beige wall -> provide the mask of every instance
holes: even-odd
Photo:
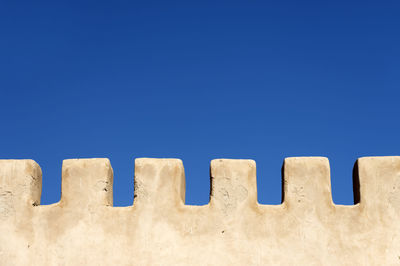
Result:
[[[329,160],[319,157],[299,158],[289,158],[284,161],[283,177],[284,202],[278,206],[257,204],[256,169],[255,162],[250,160],[230,160],[220,159],[211,161],[211,189],[210,204],[202,206],[184,206],[185,190],[185,180],[182,162],[176,159],[137,159],[135,163],[135,194],[134,205],[129,207],[113,207],[112,196],[113,172],[108,159],[77,159],[64,161],[62,172],[62,194],[60,202],[52,205],[40,206],[41,182],[41,169],[33,160],[0,160],[0,265],[400,265],[400,157],[372,157],[358,159],[355,178],[359,184],[355,189],[360,198],[359,203],[353,206],[333,205],[331,196]]]

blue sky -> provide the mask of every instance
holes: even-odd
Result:
[[[1,115],[0,158],[32,158],[41,165],[43,173],[42,205],[57,202],[60,197],[62,159],[70,158],[109,157],[114,170],[114,204],[120,206],[131,205],[133,200],[134,158],[145,157],[182,158],[186,174],[186,204],[207,204],[209,195],[209,161],[215,158],[249,158],[257,161],[259,203],[279,205],[281,198],[281,183],[280,170],[284,158],[292,156],[325,156],[330,159],[334,202],[338,204],[353,204],[351,169],[356,159],[363,156],[400,155],[400,2],[396,1],[103,1],[30,1],[25,3],[16,1],[0,1],[0,111]]]

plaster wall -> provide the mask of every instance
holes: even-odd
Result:
[[[42,173],[39,165],[31,160],[0,160],[0,265],[400,265],[400,157],[360,157],[355,166],[354,176],[355,206],[333,205],[331,195],[329,160],[321,157],[297,157],[285,159],[283,167],[283,201],[281,205],[262,205],[257,203],[256,166],[254,161],[218,159],[211,162],[211,191],[209,204],[202,206],[189,206],[184,204],[185,194],[185,180],[183,164],[179,159],[135,159],[135,191],[133,207],[113,207],[113,171],[108,159],[80,159],[64,160],[62,170],[62,193],[60,203],[40,206]]]

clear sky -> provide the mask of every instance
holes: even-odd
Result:
[[[363,156],[400,155],[400,1],[354,1],[341,1],[36,1],[0,1],[0,158],[29,158],[39,162],[43,172],[42,205],[57,202],[60,197],[62,160],[70,158],[109,157],[114,170],[114,204],[120,206],[131,205],[133,200],[134,157],[162,157],[182,159],[186,169],[186,204],[207,204],[209,195],[209,161],[215,158],[249,158],[257,161],[259,203],[279,205],[281,198],[281,182],[280,171],[284,157],[297,156],[327,156],[331,165],[333,199],[336,204],[352,204],[352,167],[357,158]]]

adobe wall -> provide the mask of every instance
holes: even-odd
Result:
[[[185,192],[185,179],[182,161],[175,159],[136,159],[135,164],[135,195],[133,207],[113,207],[113,172],[108,159],[81,159],[65,160],[62,169],[62,193],[60,202],[50,205],[40,206],[42,176],[40,167],[33,160],[0,160],[0,265],[400,265],[400,157],[363,157],[356,162],[354,178],[357,205],[349,206],[333,205],[331,195],[329,160],[319,157],[285,158],[283,169],[283,203],[279,205],[262,205],[257,203],[256,166],[253,160],[233,160],[219,159],[211,161],[211,191],[209,204],[202,206],[189,206],[184,204]]]

